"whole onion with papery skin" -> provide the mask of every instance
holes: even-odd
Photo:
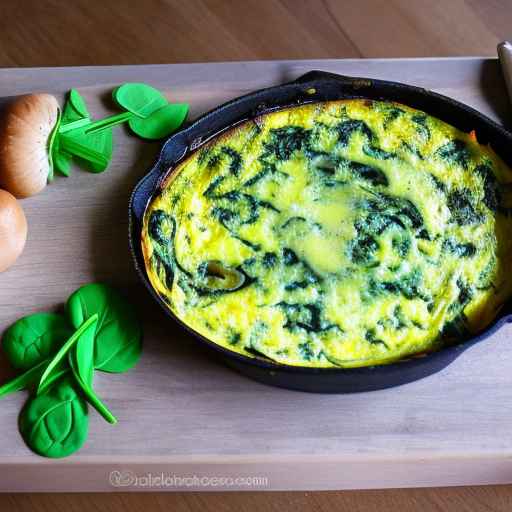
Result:
[[[59,106],[55,96],[40,93],[21,96],[8,105],[5,112],[0,121],[0,186],[19,198],[28,197],[38,193],[46,186],[51,168],[49,153],[49,142],[59,114]]]
[[[27,221],[23,210],[20,204],[13,195],[6,191],[0,189],[0,273],[13,265],[22,252],[24,248],[27,236]]]

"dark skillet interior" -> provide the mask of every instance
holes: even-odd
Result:
[[[387,365],[349,369],[335,368],[307,368],[280,364],[263,358],[250,358],[223,348],[188,328],[168,308],[151,286],[147,276],[141,250],[142,219],[146,208],[153,195],[158,192],[162,181],[179,161],[213,137],[239,123],[270,111],[306,103],[353,98],[364,98],[396,101],[423,111],[448,123],[465,132],[475,130],[479,142],[483,144],[489,143],[500,157],[512,168],[512,134],[485,116],[473,109],[452,99],[424,89],[395,82],[349,77],[318,71],[312,71],[290,83],[254,92],[229,102],[204,115],[187,128],[175,134],[164,144],[157,162],[147,175],[137,184],[132,195],[129,208],[130,232],[130,245],[138,274],[154,298],[167,314],[193,335],[225,363],[252,378],[271,385],[312,392],[333,393],[359,392],[387,388],[416,380],[432,374],[444,368],[466,349],[491,335],[505,323],[512,320],[512,303],[506,303],[499,316],[489,328],[475,337],[425,356],[415,357]]]

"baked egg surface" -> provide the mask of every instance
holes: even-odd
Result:
[[[486,328],[495,319],[500,307],[510,297],[512,281],[505,273],[511,258],[512,223],[506,191],[512,182],[512,172],[488,146],[479,145],[473,133],[468,134],[422,112],[397,103],[356,99],[309,104],[269,113],[224,132],[187,157],[173,169],[147,207],[143,221],[142,244],[146,270],[152,286],[176,317],[196,332],[227,349],[252,357],[264,357],[283,364],[313,367],[351,367],[384,364],[464,339]]]

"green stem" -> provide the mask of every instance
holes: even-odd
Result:
[[[53,156],[54,145],[56,141],[57,134],[58,134],[61,122],[62,115],[59,109],[57,118],[56,123],[53,128],[48,139],[48,147],[47,147],[49,167],[48,182],[51,182],[54,178],[54,169]]]
[[[48,363],[49,359],[46,359],[10,381],[1,386],[0,387],[0,398],[1,398],[11,393],[25,389],[31,384],[37,380],[43,371],[45,367]]]
[[[107,407],[99,398],[91,388],[89,388],[80,378],[79,383],[89,402],[106,421],[112,424],[117,424],[117,419],[110,411]]]
[[[48,365],[46,369],[41,377],[37,391],[37,395],[42,391],[44,382],[53,370],[60,362],[65,356],[72,346],[77,342],[81,335],[92,323],[97,322],[98,318],[98,314],[96,313],[83,323],[75,332],[64,344],[59,350]]]
[[[65,133],[74,129],[82,127],[92,123],[90,119],[88,118],[82,118],[65,124],[61,124],[59,128],[59,133]]]
[[[73,352],[69,352],[68,357],[69,363],[76,381],[78,383],[89,402],[106,421],[112,424],[117,424],[117,419],[110,411],[107,407],[96,394],[90,385],[84,382],[79,373],[73,357]]]
[[[88,118],[79,119],[60,126],[58,131],[60,135],[77,129],[85,127],[85,133],[94,133],[111,127],[115,125],[121,124],[135,115],[130,112],[124,112],[96,121],[92,121]]]
[[[85,131],[87,133],[94,133],[98,131],[103,130],[115,125],[123,123],[135,115],[130,112],[124,112],[119,114],[118,114],[90,123],[87,127]]]
[[[63,368],[63,369],[47,377],[43,383],[39,386],[37,394],[42,394],[46,392],[51,386],[54,383],[63,376],[70,371],[68,368]],[[49,360],[45,361],[48,362]]]

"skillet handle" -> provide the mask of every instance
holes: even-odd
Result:
[[[327,82],[325,81],[333,82],[337,82],[341,85],[354,87],[371,86],[372,84],[372,80],[367,78],[352,77],[319,70],[312,70],[297,78],[293,83],[300,84],[310,82]]]

